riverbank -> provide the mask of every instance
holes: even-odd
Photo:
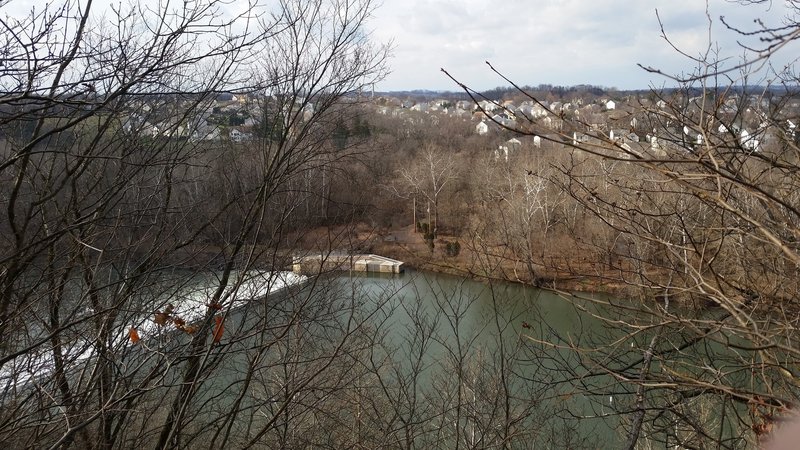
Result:
[[[681,281],[672,277],[683,275],[665,270],[660,271],[651,263],[648,271],[638,266],[647,266],[643,261],[634,266],[637,261],[619,254],[609,255],[601,244],[593,245],[594,236],[581,237],[549,235],[536,251],[542,251],[529,262],[520,258],[509,245],[494,243],[480,236],[467,234],[457,235],[440,232],[432,250],[421,234],[409,226],[377,228],[363,223],[319,228],[304,231],[290,240],[295,246],[285,250],[290,253],[300,249],[317,253],[334,250],[341,250],[359,253],[372,253],[403,261],[407,267],[479,280],[492,280],[530,285],[559,292],[580,292],[609,295],[614,297],[642,301],[663,301],[664,289],[658,286],[676,285]],[[677,289],[670,293],[670,299],[691,308],[707,308],[715,305],[712,300],[686,295]],[[458,255],[453,255],[453,245],[458,242]]]
[[[492,246],[474,239],[440,233],[431,249],[421,233],[415,232],[412,226],[376,230],[360,223],[352,231],[352,242],[358,242],[359,249],[402,261],[408,267],[480,280],[494,280],[532,285],[554,290],[587,292],[617,295],[625,293],[629,287],[620,281],[619,270],[604,268],[602,264],[567,255],[557,258],[551,258],[551,264],[534,263],[530,265],[514,257],[509,247],[498,245]],[[447,244],[458,242],[459,251],[457,255],[448,254]],[[341,235],[338,230],[332,234]],[[327,229],[325,234],[331,234]]]

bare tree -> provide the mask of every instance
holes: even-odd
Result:
[[[621,300],[588,300],[600,308],[590,313],[610,326],[603,336],[566,339],[557,337],[551,342],[552,352],[569,347],[580,359],[583,370],[573,382],[578,390],[600,400],[610,395],[613,404],[598,402],[621,416],[627,448],[641,448],[654,441],[666,445],[733,448],[754,444],[797,404],[798,386],[795,377],[798,346],[796,331],[797,210],[796,199],[797,152],[796,127],[797,107],[793,66],[770,66],[797,37],[797,4],[779,1],[774,7],[786,7],[788,22],[774,27],[758,20],[754,29],[740,30],[720,19],[731,29],[740,33],[747,58],[739,63],[727,63],[712,42],[701,56],[686,55],[697,69],[688,75],[670,77],[681,86],[674,90],[652,92],[648,98],[628,101],[639,120],[647,121],[642,142],[617,139],[577,116],[564,127],[571,132],[552,132],[544,138],[573,151],[572,158],[553,167],[560,176],[554,179],[591,220],[574,229],[574,243],[607,260],[593,275],[590,263],[571,267],[573,275],[588,276],[605,283],[611,281],[625,297]],[[539,134],[539,123],[533,118],[529,124],[511,131]],[[541,100],[520,88],[518,92],[555,115]],[[477,103],[481,94],[461,85]],[[753,79],[763,80],[757,89]]]
[[[206,437],[213,446],[254,445],[279,425],[300,398],[313,390],[334,391],[347,379],[331,384],[321,376],[343,370],[344,356],[360,346],[354,336],[364,318],[353,309],[356,299],[320,306],[328,289],[269,293],[294,282],[281,273],[290,255],[285,249],[287,232],[297,228],[298,178],[306,171],[331,164],[348,152],[332,152],[328,132],[333,116],[341,117],[345,96],[382,77],[386,50],[369,42],[362,29],[372,7],[369,2],[281,2],[270,15],[253,7],[231,18],[222,2],[126,4],[98,12],[92,2],[52,5],[1,21],[0,122],[3,137],[0,176],[3,212],[0,265],[0,437],[19,448],[68,447],[187,447]],[[229,132],[218,117],[226,113],[214,105],[219,95],[279,99],[282,125],[270,138],[237,143],[214,138]],[[285,371],[281,397],[270,384],[277,367]],[[296,415],[298,422],[325,398],[319,397]],[[306,346],[322,333],[330,345]],[[265,389],[261,404],[251,402],[256,389]],[[245,314],[239,298],[255,299]],[[304,367],[300,355],[314,356],[314,363]]]
[[[427,202],[426,211],[428,215],[428,224],[430,228],[430,234],[435,238],[438,231],[439,221],[439,206],[443,191],[447,185],[458,177],[453,156],[445,151],[432,145],[428,145],[422,150],[413,163],[398,170],[399,186],[393,190],[399,194],[406,197],[419,195]]]

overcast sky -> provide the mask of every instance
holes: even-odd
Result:
[[[690,72],[695,64],[672,49],[661,35],[656,9],[671,42],[694,57],[709,46],[709,26],[705,1],[698,0],[384,0],[371,23],[373,38],[382,42],[393,41],[392,74],[375,88],[381,90],[431,89],[458,90],[456,86],[439,71],[442,67],[471,87],[483,89],[509,85],[489,70],[483,61],[488,61],[516,82],[533,86],[543,83],[558,85],[591,84],[624,89],[664,85],[668,81],[638,68],[637,63],[662,69],[670,73]],[[717,42],[722,55],[738,58],[743,54],[735,42],[742,37],[725,29],[719,19],[722,15],[732,25],[752,30],[755,17],[777,25],[788,15],[782,0],[774,0],[774,4],[743,5],[725,0],[710,0],[709,13],[712,23],[711,39]]]
[[[754,19],[759,18],[773,26],[780,26],[790,13],[785,7],[786,0],[764,0],[759,4],[745,6],[741,4],[758,0],[708,0],[708,16],[705,0],[372,0],[380,3],[368,25],[373,41],[393,43],[392,73],[377,86],[376,90],[459,90],[439,69],[444,68],[465,84],[480,90],[509,85],[488,69],[484,62],[488,61],[520,85],[554,84],[563,85],[591,84],[622,89],[644,89],[652,86],[673,85],[667,79],[648,73],[636,64],[658,68],[673,74],[692,71],[697,65],[672,48],[662,35],[656,13],[657,9],[667,36],[673,44],[693,57],[707,50],[710,40],[716,43],[722,56],[732,58],[728,64],[739,61],[743,53],[737,41],[745,38],[725,28],[719,19],[722,15],[730,25],[746,30],[755,30]],[[0,0],[0,15],[27,13],[34,6],[41,9],[44,0],[15,0],[6,5]],[[784,50],[775,61],[781,66],[800,54],[800,44]],[[225,3],[226,14],[245,7],[249,0],[234,0]],[[102,0],[94,7],[101,11],[113,2]],[[277,0],[257,0],[263,7]],[[754,79],[749,84],[763,84],[762,80]],[[140,0],[146,3],[168,0]]]

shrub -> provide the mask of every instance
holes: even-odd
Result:
[[[459,255],[460,251],[460,243],[457,241],[454,241],[450,242],[446,242],[445,247],[445,254],[450,257],[455,257]]]
[[[432,254],[435,248],[434,237],[433,233],[426,232],[424,235],[424,239],[430,250]]]
[[[417,231],[427,236],[429,232],[430,227],[428,223],[424,222],[418,222],[417,225]]]

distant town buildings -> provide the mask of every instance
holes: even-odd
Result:
[[[643,95],[629,95],[607,98],[576,97],[549,101],[522,97],[519,101],[508,99],[497,101],[482,99],[476,102],[444,96],[440,98],[425,98],[384,96],[352,99],[364,104],[368,122],[370,114],[400,120],[406,124],[440,126],[445,118],[459,122],[468,122],[474,135],[487,139],[505,139],[490,146],[504,159],[521,148],[541,149],[544,143],[562,142],[576,146],[595,141],[609,144],[630,154],[663,154],[670,151],[696,151],[712,137],[717,140],[721,139],[745,152],[762,152],[765,145],[776,141],[776,129],[766,118],[770,102],[764,98],[733,93],[712,101],[703,96],[654,98]],[[282,103],[277,99],[247,95],[221,94],[190,118],[169,113],[182,107],[181,100],[172,101],[168,98],[156,98],[136,101],[120,126],[124,132],[153,138],[186,139],[192,142],[227,141],[233,143],[242,143],[269,136],[290,126],[287,117],[300,118],[300,122],[310,120],[315,112],[314,102],[300,98],[292,103]],[[645,121],[647,114],[661,111],[662,117],[692,117],[712,103],[719,106],[713,130],[701,130],[695,125],[669,120]],[[783,123],[781,132],[789,139],[796,140],[797,131],[796,116],[790,115]],[[507,140],[512,130],[521,132],[530,137],[524,142]],[[788,102],[785,107],[800,110],[800,102]],[[642,123],[656,123],[645,130]]]

